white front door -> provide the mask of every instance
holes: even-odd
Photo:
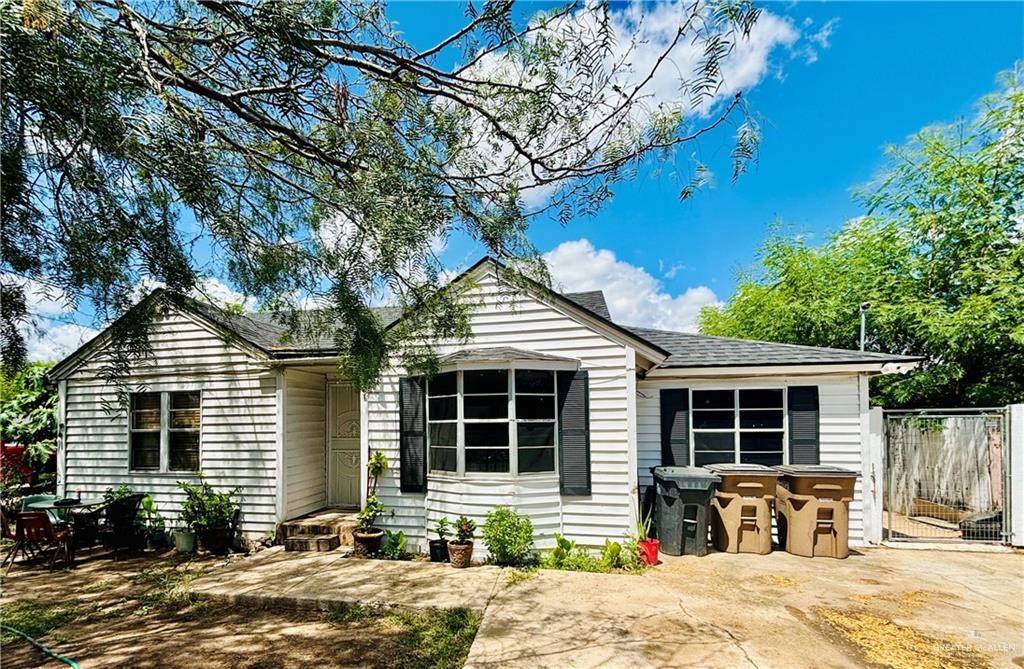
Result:
[[[332,506],[346,506],[357,507],[360,502],[360,395],[350,383],[330,383],[328,388],[328,503]]]

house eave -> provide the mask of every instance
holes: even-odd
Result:
[[[877,375],[881,374],[904,373],[911,371],[919,366],[920,360],[893,360],[893,361],[819,363],[809,364],[775,363],[752,365],[734,365],[675,367],[656,367],[645,373],[644,378],[653,379],[758,376],[842,374],[861,373]]]

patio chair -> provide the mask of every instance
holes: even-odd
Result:
[[[94,547],[99,543],[100,533],[99,528],[103,507],[99,507],[88,511],[78,511],[71,513],[69,517],[72,533],[72,545],[74,550]]]
[[[144,545],[145,538],[143,530],[138,521],[139,512],[144,494],[133,494],[113,501],[101,508],[101,521],[97,528],[99,537],[106,548],[113,551],[115,562],[121,549],[140,550]]]
[[[41,512],[27,512],[18,514],[16,521],[15,544],[9,554],[4,558],[7,568],[5,574],[9,572],[15,561],[19,550],[25,558],[33,557],[49,546],[53,544],[53,551],[50,558],[49,569],[53,569],[58,554],[62,555],[66,565],[70,566],[71,562],[70,545],[70,533],[67,529],[55,528],[48,514]]]

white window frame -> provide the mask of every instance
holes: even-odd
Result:
[[[733,463],[740,463],[741,452],[740,447],[742,433],[753,433],[778,432],[782,434],[782,465],[789,465],[788,435],[789,427],[788,396],[787,388],[783,386],[751,386],[747,387],[701,387],[689,389],[689,462],[695,464],[696,442],[695,433],[734,433]],[[782,428],[742,428],[740,424],[740,392],[747,390],[772,390],[781,391],[782,403],[781,409],[777,407],[742,407],[743,410],[782,410]],[[701,409],[695,408],[693,397],[694,392],[733,392],[733,409]],[[733,411],[733,426],[729,428],[695,428],[694,411],[718,411],[722,412]]]
[[[127,427],[127,446],[128,472],[145,475],[166,474],[181,476],[198,473],[201,469],[203,450],[204,399],[205,393],[199,388],[189,387],[164,389],[141,389],[129,394],[133,396],[139,394],[160,394],[160,430],[159,468],[155,469],[133,469],[132,454],[132,434],[136,432],[155,432],[155,430],[133,430],[133,415],[134,409],[131,397],[129,400]],[[170,470],[170,431],[194,431],[190,429],[178,428],[172,430],[170,426],[170,394],[175,393],[187,393],[199,393],[199,426],[195,430],[199,435],[199,451],[197,457],[197,470]]]
[[[440,373],[452,372],[456,374],[456,443],[457,465],[456,471],[431,469],[430,444],[430,410],[429,379],[427,389],[425,414],[427,446],[427,460],[428,476],[436,478],[482,479],[532,479],[557,478],[559,474],[559,421],[557,404],[558,392],[558,371],[565,367],[541,363],[525,363],[518,365],[513,364],[493,365],[470,364],[451,369],[442,369]],[[470,419],[469,423],[504,423],[508,425],[509,435],[509,472],[472,472],[466,470],[466,456],[464,402],[464,371],[503,371],[507,372],[508,414],[506,418],[494,419]],[[554,413],[552,419],[522,419],[526,423],[545,423],[550,422],[554,424],[554,439],[551,447],[554,451],[553,469],[548,471],[519,473],[518,468],[518,434],[515,401],[515,374],[516,370],[529,371],[546,371],[552,373],[554,386],[553,393],[523,393],[524,396],[554,396]],[[451,423],[451,420],[439,420],[434,423]],[[436,397],[451,397],[449,394]]]

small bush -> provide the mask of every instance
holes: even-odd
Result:
[[[492,562],[504,566],[522,566],[532,562],[533,534],[533,525],[528,517],[519,515],[512,509],[498,505],[487,514],[482,533],[484,543],[490,553]]]
[[[576,546],[575,541],[568,540],[560,534],[556,534],[556,547],[541,559],[541,566],[545,568],[572,571],[603,573],[612,570],[602,559],[592,556],[586,548]]]
[[[407,560],[411,558],[410,554],[406,550],[407,542],[407,538],[403,531],[393,532],[389,530],[385,530],[385,537],[384,544],[380,552],[380,557],[389,560]]]

